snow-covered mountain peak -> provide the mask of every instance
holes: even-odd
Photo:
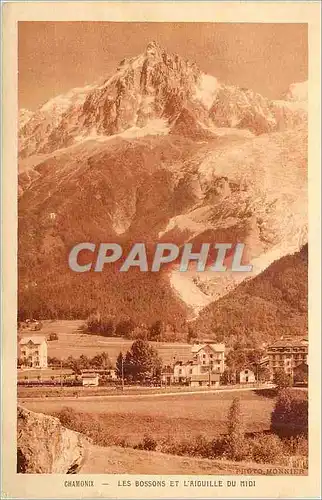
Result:
[[[155,41],[151,41],[139,55],[122,60],[114,73],[102,84],[95,84],[72,89],[65,94],[52,98],[28,118],[25,113],[21,113],[19,150],[21,158],[40,153],[48,154],[56,150],[68,147],[88,137],[110,137],[138,128],[149,130],[148,124],[157,120],[167,120],[170,129],[184,109],[193,115],[188,121],[195,124],[199,124],[197,128],[227,127],[248,130],[257,135],[296,126],[304,119],[303,112],[305,108],[301,99],[305,96],[305,82],[291,85],[286,101],[271,101],[252,90],[226,85],[218,81],[216,77],[202,72],[195,63],[165,50]],[[190,135],[185,114],[185,124],[175,129]],[[200,138],[195,125],[192,134],[194,139]]]

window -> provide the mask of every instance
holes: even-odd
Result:
[[[212,359],[213,358],[213,354],[210,354],[210,358]]]
[[[248,370],[245,370],[245,375],[249,374],[248,373]]]
[[[179,369],[179,374],[182,374],[182,369]]]
[[[191,367],[189,371],[190,375],[193,373],[193,369]]]
[[[202,363],[203,363],[204,366],[206,363],[205,359]]]
[[[203,358],[206,358],[206,354],[203,354]]]

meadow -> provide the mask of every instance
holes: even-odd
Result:
[[[48,393],[44,394],[44,388],[25,388],[19,387],[18,394],[20,404],[34,411],[57,415],[65,407],[73,409],[78,414],[87,416],[93,425],[97,424],[103,427],[108,443],[115,444],[124,441],[133,445],[141,441],[145,435],[150,435],[157,439],[186,439],[200,435],[215,436],[227,432],[227,416],[232,401],[236,396],[240,397],[247,432],[261,432],[269,429],[271,413],[274,405],[274,399],[265,395],[265,391],[226,392],[222,391],[211,393],[168,395],[168,394],[152,396],[153,389],[149,389],[149,395],[137,394],[131,390],[131,395],[121,395],[115,389],[106,387],[88,388],[88,397],[74,397],[75,388],[64,388],[60,395],[59,388],[46,388]],[[48,337],[49,333],[57,333],[58,341],[48,341],[48,356],[66,359],[70,355],[78,358],[82,353],[90,357],[101,352],[107,352],[113,364],[120,351],[126,352],[132,344],[131,340],[84,334],[81,330],[82,321],[45,321],[39,335]],[[180,343],[154,343],[165,364],[172,364],[174,359],[187,360],[191,355],[191,345]],[[82,396],[87,395],[86,390],[82,390]],[[22,335],[31,335],[29,331]],[[111,394],[118,393],[117,398]]]
[[[22,399],[18,402],[32,411],[55,414],[67,407],[72,409],[79,413],[86,414],[92,418],[94,422],[102,424],[112,444],[125,440],[132,444],[139,442],[146,435],[153,435],[154,439],[168,438],[173,435],[177,439],[186,439],[199,435],[216,436],[226,432],[228,411],[234,397],[240,398],[247,432],[261,432],[269,429],[271,413],[275,402],[274,398],[268,397],[256,391],[234,392],[222,392],[207,394],[164,395],[156,397],[136,396],[113,397],[77,399],[42,399],[36,400]]]
[[[91,357],[103,352],[107,352],[114,365],[117,357],[120,352],[126,353],[130,348],[134,340],[130,340],[116,337],[106,337],[97,335],[85,334],[80,330],[85,321],[77,320],[54,320],[56,321],[44,320],[42,329],[37,332],[22,330],[19,336],[43,336],[48,337],[50,333],[57,333],[58,340],[48,341],[48,356],[61,359],[65,359],[69,356],[77,357],[84,355]],[[158,351],[160,356],[165,364],[171,364],[176,360],[187,361],[191,356],[191,345],[184,343],[173,343],[151,342]]]

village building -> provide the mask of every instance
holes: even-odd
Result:
[[[294,370],[300,365],[308,363],[308,339],[296,339],[281,339],[272,344],[267,347],[268,365],[273,379],[276,372],[281,371],[293,377],[294,375]]]
[[[202,344],[194,344],[191,350],[193,359],[185,363],[180,361],[175,364],[173,377],[175,383],[184,384],[192,386],[218,386],[220,382],[220,377],[225,368],[225,344],[204,343]]]
[[[21,366],[31,368],[47,368],[47,342],[45,337],[37,336],[31,336],[20,339],[19,344],[19,351],[18,355],[21,361]]]
[[[256,376],[254,371],[248,368],[246,368],[239,372],[239,383],[242,384],[255,383],[256,381]]]
[[[99,384],[99,375],[96,373],[83,373],[82,376],[82,385],[85,387],[89,387],[98,386]]]
[[[169,386],[174,383],[174,369],[169,365],[167,365],[162,368],[161,377],[161,385],[165,386]]]

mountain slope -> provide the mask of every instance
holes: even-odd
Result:
[[[218,341],[223,340],[254,343],[264,341],[282,336],[288,336],[297,335],[306,337],[308,328],[308,306],[307,302],[308,286],[308,249],[306,245],[297,253],[283,257],[272,264],[258,276],[253,279],[243,283],[225,297],[210,305],[203,310],[193,326],[200,336],[212,337]]]
[[[139,322],[151,322],[159,318],[174,323],[180,328],[185,318],[194,316],[204,307],[234,289],[243,280],[257,275],[282,256],[298,251],[307,242],[307,127],[304,101],[295,100],[296,88],[288,101],[270,101],[248,89],[226,86],[213,77],[202,73],[196,65],[164,50],[153,41],[140,56],[122,61],[116,72],[103,83],[89,85],[52,99],[29,117],[20,131],[19,219],[19,304],[26,314],[61,317],[84,317],[96,308],[107,314],[127,315]],[[157,242],[193,243],[196,252],[202,243],[246,243],[245,260],[254,264],[253,274],[233,273],[197,272],[193,263],[185,274],[177,271],[177,262],[163,268],[160,273],[119,272],[117,267],[105,266],[103,273],[75,274],[68,269],[68,253],[72,246],[82,241],[122,243],[125,253],[134,242],[147,242],[149,259]]]

